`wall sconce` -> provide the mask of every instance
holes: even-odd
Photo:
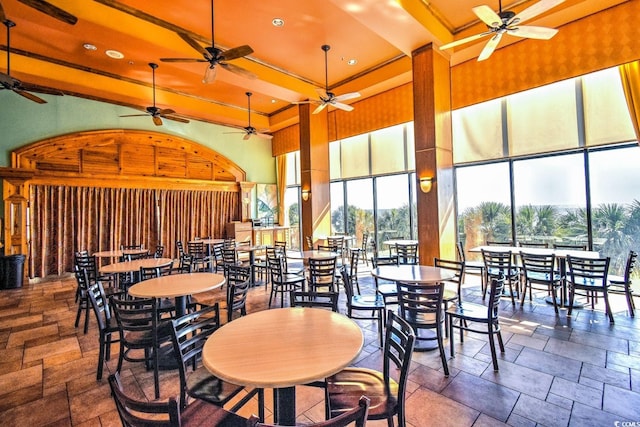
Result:
[[[423,193],[428,193],[431,191],[433,183],[435,179],[432,177],[421,177],[420,180],[420,188]]]
[[[311,193],[311,191],[309,190],[302,190],[301,193],[303,201],[305,201],[305,202],[309,200]]]

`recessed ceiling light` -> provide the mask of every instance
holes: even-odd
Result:
[[[352,59],[348,60],[347,64],[349,65],[353,65],[357,64],[357,60],[355,59]]]
[[[93,51],[97,50],[97,47],[94,45],[90,43],[87,43],[83,44],[83,46],[86,50],[90,50]]]
[[[280,27],[284,26],[284,20],[280,18],[275,18],[272,20],[272,24],[276,27]]]
[[[105,52],[107,56],[108,56],[114,59],[120,59],[124,58],[124,54],[121,53],[121,52],[114,50],[106,50]]]

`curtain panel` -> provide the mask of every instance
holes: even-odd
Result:
[[[222,237],[226,223],[235,219],[239,201],[238,192],[139,189],[31,185],[29,224],[30,254],[29,277],[44,277],[50,275],[59,275],[73,270],[74,252],[85,249],[91,253],[103,250],[118,249],[121,245],[142,244],[152,252],[157,245],[164,245],[166,256],[176,257],[175,242],[205,236]]]
[[[636,133],[636,137],[640,142],[640,61],[636,61],[619,66],[619,70],[624,91],[630,115]]]

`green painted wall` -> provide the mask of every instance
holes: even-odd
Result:
[[[0,166],[10,166],[10,152],[21,146],[47,138],[80,131],[109,129],[131,129],[150,130],[179,136],[201,144],[214,150],[238,164],[246,173],[247,181],[261,183],[276,183],[276,168],[269,140],[254,137],[247,141],[242,140],[242,134],[227,134],[223,133],[238,131],[238,129],[215,125],[196,121],[186,124],[165,120],[162,127],[155,126],[150,117],[139,117],[121,118],[120,115],[141,113],[137,110],[70,96],[56,96],[38,95],[49,102],[45,104],[37,104],[10,91],[2,90],[0,94]]]

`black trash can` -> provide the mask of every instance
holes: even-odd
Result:
[[[0,257],[0,289],[10,289],[19,288],[23,286],[24,269],[25,255],[21,255],[12,255]]]

